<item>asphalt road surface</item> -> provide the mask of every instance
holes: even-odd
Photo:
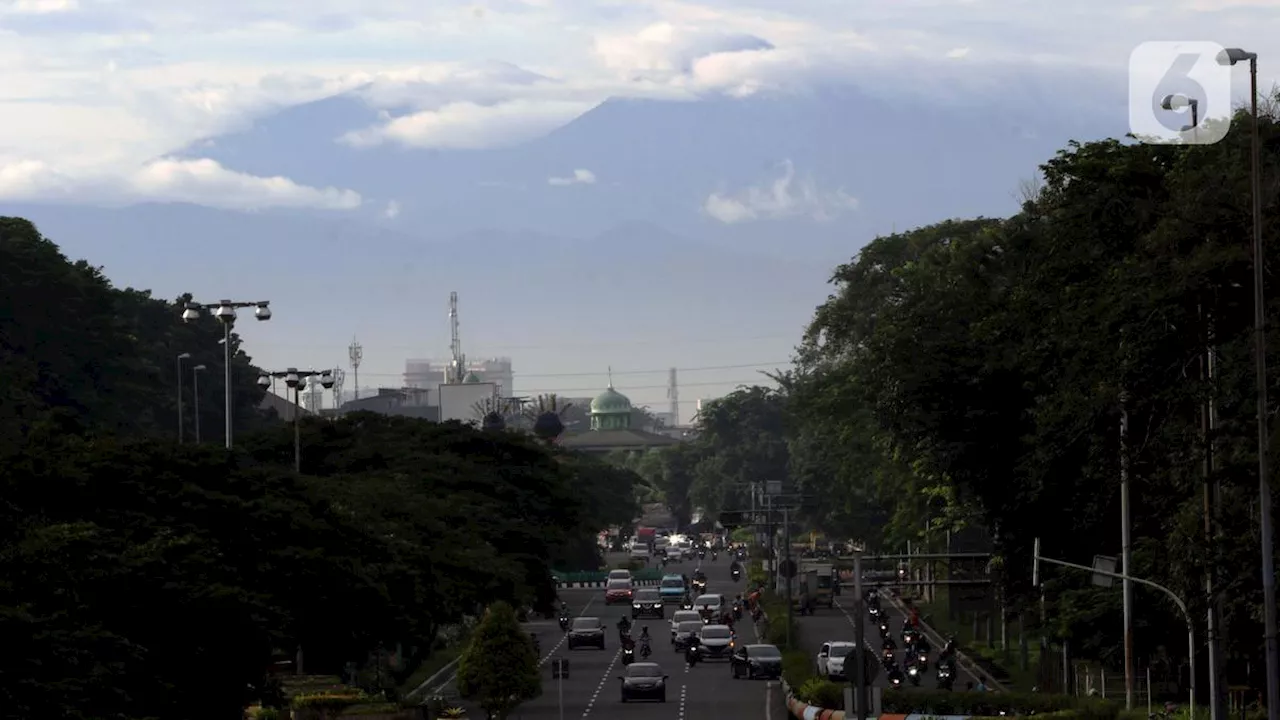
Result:
[[[718,720],[725,717],[752,720],[786,720],[774,710],[766,713],[766,701],[776,701],[780,690],[777,682],[733,680],[726,660],[701,663],[689,669],[682,654],[671,650],[669,617],[678,606],[668,604],[666,620],[639,619],[631,634],[638,638],[641,627],[647,626],[653,639],[650,661],[659,663],[668,674],[666,703],[642,702],[621,703],[619,675],[623,672],[616,623],[631,610],[630,605],[605,606],[603,589],[563,589],[560,597],[568,603],[574,616],[600,617],[608,629],[605,651],[579,648],[569,652],[556,620],[529,624],[530,629],[538,634],[543,654],[543,696],[518,707],[511,717],[521,720],[585,720],[589,718],[628,720]],[[701,565],[708,577],[708,591],[732,597],[745,589],[745,581],[731,583],[728,556],[722,555],[713,563],[708,555]],[[570,678],[562,681],[551,678],[550,658],[567,657],[570,665]],[[739,627],[739,642],[755,642],[755,631],[748,620]],[[672,571],[691,575],[700,562],[696,558],[672,567]]]
[[[839,641],[853,642],[855,638],[855,623],[860,620],[863,625],[864,639],[868,648],[878,657],[881,653],[879,629],[865,613],[861,619],[854,617],[855,600],[851,588],[844,588],[843,594],[836,597],[834,609],[818,608],[814,615],[801,617],[799,621],[801,646],[815,661],[822,644],[826,642]],[[905,617],[888,600],[882,600],[881,606],[889,620],[894,639],[900,646],[896,656],[900,665],[906,654],[901,648],[900,634]],[[934,647],[931,653],[929,669],[922,680],[920,687],[926,689],[936,689],[935,665],[938,647]],[[977,681],[961,667],[957,667],[956,681],[953,686],[957,690],[964,690],[967,683]],[[889,684],[882,668],[873,682],[874,686],[884,688]]]

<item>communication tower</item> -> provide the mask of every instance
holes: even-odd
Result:
[[[450,349],[452,358],[450,370],[446,379],[448,384],[460,384],[466,373],[466,365],[465,356],[462,351],[460,337],[458,307],[458,293],[455,291],[450,293],[449,308],[449,314],[451,337]]]
[[[332,370],[333,384],[332,390],[333,394],[333,407],[335,411],[340,409],[343,404],[342,395],[345,376],[345,371],[341,368],[336,368]]]
[[[323,392],[322,386],[317,375],[314,375],[308,378],[308,387],[306,392],[303,396],[306,410],[317,415],[319,414],[322,406]]]
[[[677,377],[677,368],[673,367],[669,371],[669,384],[667,392],[667,396],[670,402],[670,406],[669,411],[672,425],[678,425],[680,421],[680,408]]]
[[[349,346],[349,363],[353,371],[354,393],[354,397],[357,401],[360,396],[360,391],[358,379],[358,370],[362,360],[363,352],[361,344],[353,338],[352,342]]]

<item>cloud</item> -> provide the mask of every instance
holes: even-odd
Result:
[[[782,174],[767,185],[749,187],[739,192],[730,194],[712,193],[704,201],[703,212],[726,225],[760,220],[779,219],[806,216],[816,221],[828,221],[857,208],[859,202],[841,189],[825,192],[820,190],[812,178],[798,180],[792,162],[788,160],[782,163]]]
[[[586,169],[575,169],[571,176],[563,177],[548,177],[548,184],[555,186],[566,186],[578,184],[592,185],[596,183],[597,179],[594,173]]]
[[[10,0],[6,2],[0,2],[0,14],[35,15],[69,12],[78,9],[78,2],[74,0]]]
[[[209,159],[183,160],[163,158],[145,164],[124,177],[96,177],[72,176],[37,160],[26,160],[0,163],[0,199],[28,201],[56,201],[73,199],[108,205],[148,201],[185,202],[226,209],[253,210],[272,208],[305,208],[329,210],[349,210],[361,206],[361,195],[350,190],[308,187],[283,177],[260,177],[232,171]]]
[[[539,136],[575,118],[593,107],[593,103],[570,101],[544,101],[514,100],[492,105],[482,105],[471,102],[450,103],[440,108],[394,117],[381,125],[347,133],[339,140],[354,147],[369,147],[391,142],[417,148],[476,149],[513,144]]]
[[[397,201],[393,200],[387,203],[382,214],[385,219],[393,219],[399,216],[401,209],[400,205]]]

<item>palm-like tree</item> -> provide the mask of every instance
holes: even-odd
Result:
[[[473,404],[472,409],[483,430],[495,432],[505,430],[507,426],[506,419],[507,406],[501,398],[486,398]]]
[[[532,404],[525,409],[525,413],[533,422],[533,433],[545,442],[552,443],[565,431],[565,425],[561,417],[562,413],[573,406],[569,403],[560,402],[557,395],[553,393],[538,396]]]

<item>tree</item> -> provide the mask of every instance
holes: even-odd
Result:
[[[511,606],[502,601],[489,606],[477,627],[470,642],[459,659],[457,680],[459,691],[464,698],[478,702],[490,718],[503,719],[522,702],[538,697],[541,693],[541,675],[538,669],[538,658],[530,638],[522,629]]]
[[[565,424],[560,415],[572,407],[571,403],[561,402],[556,394],[547,394],[536,397],[535,405],[527,410],[533,422],[533,431],[535,435],[547,443],[553,443],[565,430]]]

